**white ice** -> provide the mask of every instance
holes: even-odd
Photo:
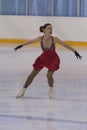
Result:
[[[84,49],[76,48],[83,57],[82,60],[76,59],[76,58],[72,52],[64,48],[60,49],[61,48],[57,48],[57,53],[58,53],[61,60],[60,69],[54,73],[54,95],[52,99],[48,99],[48,85],[46,76],[47,70],[45,67],[37,76],[27,90],[25,94],[22,98],[18,99],[15,98],[18,90],[22,87],[27,77],[33,69],[32,65],[37,56],[39,56],[41,52],[40,48],[33,48],[29,47],[27,48],[23,48],[16,52],[13,50],[14,46],[0,46],[0,130],[87,130],[87,49]]]

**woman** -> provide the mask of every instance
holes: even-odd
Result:
[[[25,91],[27,88],[32,82],[35,77],[41,70],[44,67],[48,68],[47,75],[48,82],[49,88],[49,93],[48,91],[49,97],[50,98],[52,98],[53,94],[53,85],[54,81],[53,76],[54,72],[59,69],[60,61],[60,59],[55,50],[55,43],[59,43],[61,45],[65,47],[73,52],[74,52],[75,56],[80,59],[82,58],[76,50],[75,50],[70,46],[66,44],[58,38],[53,36],[52,35],[52,25],[49,23],[46,24],[40,27],[40,32],[44,33],[44,35],[42,36],[40,36],[25,43],[16,47],[15,50],[16,52],[16,50],[21,48],[22,47],[32,43],[38,41],[41,43],[41,47],[43,51],[41,55],[36,59],[33,65],[34,68],[30,75],[28,77],[24,85],[19,91],[17,94],[16,98],[19,98],[23,96],[25,92]]]

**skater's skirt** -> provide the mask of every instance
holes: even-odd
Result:
[[[37,70],[42,69],[44,67],[48,68],[50,71],[55,71],[59,69],[60,61],[60,59],[56,52],[53,52],[49,51],[47,52],[43,52],[35,61],[33,65],[34,69]]]

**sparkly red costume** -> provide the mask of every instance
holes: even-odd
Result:
[[[33,65],[33,66],[35,70],[42,69],[44,67],[48,68],[50,71],[57,71],[55,70],[59,69],[60,60],[58,55],[57,54],[55,50],[55,44],[52,36],[51,35],[52,40],[52,44],[50,48],[44,48],[43,43],[43,36],[41,42],[41,47],[43,51],[43,53],[36,59],[34,64]]]

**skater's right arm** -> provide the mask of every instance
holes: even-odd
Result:
[[[15,51],[23,47],[24,46],[25,46],[34,42],[41,41],[41,36],[38,37],[34,39],[32,39],[28,41],[23,44],[19,45],[13,49],[15,50]]]

